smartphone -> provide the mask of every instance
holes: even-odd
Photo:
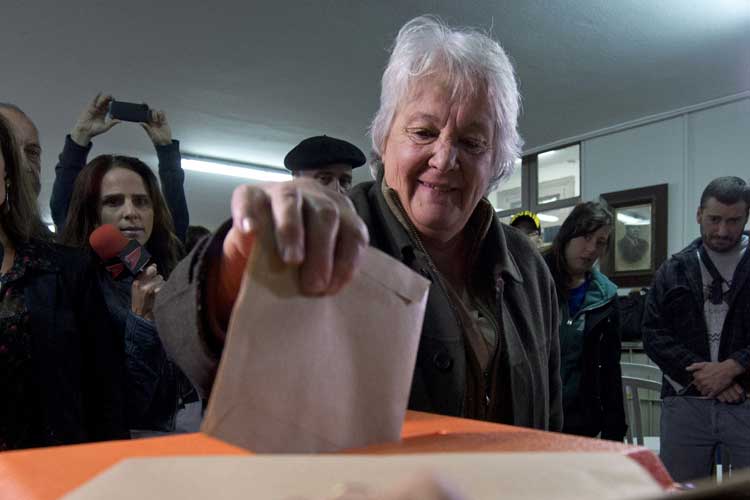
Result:
[[[146,123],[150,122],[151,115],[149,107],[145,104],[139,104],[112,100],[109,105],[109,113],[112,119],[118,119],[124,121]]]

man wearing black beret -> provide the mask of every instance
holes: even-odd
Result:
[[[352,185],[352,170],[364,164],[366,160],[364,153],[354,145],[346,141],[323,135],[307,138],[302,141],[287,154],[284,160],[285,167],[292,172],[294,177],[309,177],[314,179],[324,186],[345,194]]]

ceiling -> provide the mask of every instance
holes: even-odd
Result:
[[[185,153],[280,166],[285,153],[304,137],[324,133],[348,139],[368,152],[367,126],[378,104],[380,77],[395,33],[406,20],[423,13],[435,13],[451,24],[489,29],[515,62],[524,101],[521,129],[527,149],[634,119],[750,90],[750,0],[580,0],[558,1],[524,0],[299,1],[161,0],[38,2],[27,0],[3,0],[0,9],[0,101],[13,101],[27,111],[40,129],[44,152],[43,207],[47,215],[55,159],[80,110],[98,91],[165,110]],[[226,216],[230,193],[239,179],[188,172],[186,188],[193,223],[214,227]],[[136,155],[155,166],[155,156],[144,131],[132,124],[122,124],[95,141],[94,153],[115,152]]]

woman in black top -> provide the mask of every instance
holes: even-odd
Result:
[[[96,287],[95,276],[86,259],[77,251],[37,240],[32,237],[40,221],[31,179],[23,172],[18,151],[9,124],[0,116],[0,241],[2,248],[0,275],[0,420],[0,451],[128,437],[125,421],[123,384],[124,352],[122,340],[109,320],[103,300]]]

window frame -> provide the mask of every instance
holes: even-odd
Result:
[[[581,202],[583,189],[582,176],[583,165],[582,162],[582,142],[574,142],[539,151],[522,157],[521,167],[521,207],[496,211],[497,217],[507,217],[524,210],[528,210],[537,213],[574,206]],[[578,176],[579,186],[579,192],[578,196],[573,197],[542,204],[539,203],[538,182],[539,175],[538,170],[538,156],[546,152],[564,149],[576,145],[578,146],[579,156],[578,166],[579,166]]]

